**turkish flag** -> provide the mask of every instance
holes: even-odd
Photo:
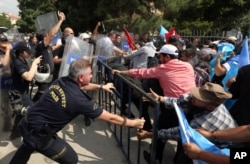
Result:
[[[174,27],[170,29],[168,33],[165,34],[166,41],[168,44],[168,41],[171,36],[175,36],[176,35],[175,28],[176,27]]]
[[[133,39],[129,33],[126,28],[123,28],[124,32],[125,32],[125,36],[126,36],[129,47],[133,50],[135,50],[136,49],[133,43]]]

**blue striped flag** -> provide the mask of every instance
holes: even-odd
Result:
[[[202,149],[209,152],[217,154],[221,154],[229,156],[229,149],[220,149],[215,145],[199,133],[197,131],[190,127],[188,123],[184,113],[182,109],[174,101],[174,107],[176,111],[179,121],[179,127],[181,135],[182,143],[190,143],[190,142],[194,143]],[[206,162],[199,160],[194,160],[194,163],[197,164],[206,164]]]
[[[249,57],[249,51],[248,44],[248,40],[247,36],[244,40],[243,46],[240,53],[238,66],[239,66],[240,69],[242,66],[250,64]]]

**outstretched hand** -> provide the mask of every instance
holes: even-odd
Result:
[[[159,95],[150,88],[150,93],[153,98],[157,100],[159,97]]]
[[[205,137],[208,138],[212,138],[212,133],[209,131],[205,130],[201,128],[197,128],[196,131],[197,131]]]
[[[202,151],[196,144],[192,143],[186,143],[188,144],[183,144],[183,148],[185,153],[189,158],[194,159],[198,159],[199,155],[200,152]]]
[[[118,70],[113,69],[112,72],[112,74],[120,73],[120,71]]]
[[[134,127],[138,129],[142,129],[144,125],[145,121],[144,118],[139,118],[141,119],[134,119]]]
[[[152,132],[150,132],[145,130],[141,130],[137,132],[137,137],[139,140],[149,138],[153,137],[152,136]]]
[[[107,83],[105,86],[104,84],[102,88],[104,88],[102,89],[108,92],[113,93],[113,90],[115,90],[114,84],[112,83]]]
[[[156,100],[158,100],[159,96],[157,93],[155,93],[151,88],[149,89],[150,93],[146,93]],[[150,101],[145,97],[143,95],[142,100],[145,101]]]

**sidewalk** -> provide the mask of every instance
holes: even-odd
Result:
[[[79,116],[61,131],[58,135],[65,139],[74,149],[77,152],[80,164],[126,164],[127,162],[121,150],[114,137],[109,129],[108,124],[98,120],[92,121],[91,126],[87,127],[84,124],[83,116]],[[10,132],[2,132],[2,116],[0,116],[1,133],[0,134],[0,164],[7,164],[10,160],[14,154],[17,148],[21,143],[20,138],[10,142],[9,138]],[[41,164],[53,164],[57,163],[53,161],[38,153],[33,153],[28,163],[28,164],[32,164],[36,163]],[[175,148],[175,143],[174,142],[170,143],[167,143],[166,146],[164,159],[164,163],[172,164],[171,159],[173,156]],[[141,151],[149,148],[149,141],[151,140],[142,141],[141,147],[142,145]],[[143,158],[141,153],[141,164],[145,164],[146,163]],[[138,139],[135,136],[130,139],[135,142]],[[134,152],[137,152],[137,148],[134,143],[135,148]],[[131,159],[134,159],[133,155],[131,153]],[[133,142],[131,142],[131,147],[133,147]],[[136,159],[132,161],[136,164]]]

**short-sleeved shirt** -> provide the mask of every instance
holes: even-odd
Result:
[[[50,68],[50,72],[52,76],[53,75],[54,69],[54,63],[53,59],[52,48],[51,46],[46,46],[46,48],[43,41],[42,41],[38,43],[38,46],[37,44],[35,51],[36,49],[36,55],[34,56],[38,57],[42,55],[42,63],[40,64],[49,64]],[[44,91],[48,88],[49,84],[50,83],[45,82],[43,83],[37,82],[39,92],[40,91]]]
[[[36,47],[35,52],[36,50],[36,55],[34,56],[38,57],[42,55],[42,64],[49,64],[51,72],[53,72],[54,68],[53,56],[52,51],[52,47],[50,46],[46,46],[46,48],[43,41],[41,41]]]
[[[29,81],[26,81],[26,80],[22,78],[22,74],[29,71],[29,67],[27,62],[26,60],[22,60],[18,58],[17,57],[14,61],[14,66],[12,74],[13,85],[13,89],[15,89],[21,92],[22,93],[28,93],[29,89]]]
[[[54,81],[42,96],[34,105],[30,107],[27,116],[27,121],[30,127],[35,130],[40,131],[45,124],[49,124],[54,131],[58,131],[62,129],[65,125],[71,121],[76,117],[81,114],[83,114],[92,118],[96,118],[96,117],[100,116],[103,111],[103,109],[96,104],[85,92],[80,89],[76,82],[67,77],[63,77]]]

